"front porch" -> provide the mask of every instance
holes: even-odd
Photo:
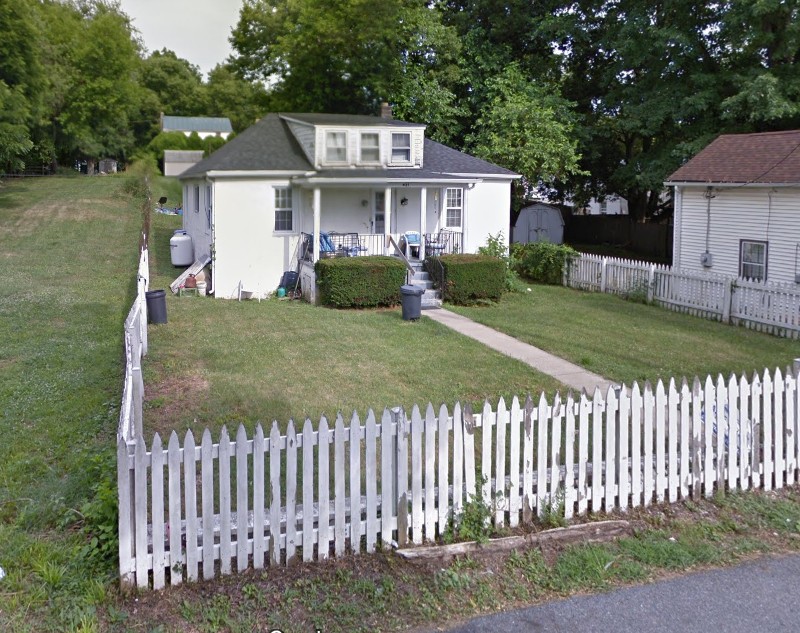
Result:
[[[402,256],[409,261],[423,261],[426,256],[463,253],[463,233],[454,231],[444,230],[435,233],[421,234],[415,231],[400,233],[387,233],[383,234],[329,231],[320,231],[316,240],[312,233],[302,233],[298,248],[297,261],[313,262],[321,258],[383,255],[392,256]],[[314,244],[318,245],[318,255],[315,251]]]

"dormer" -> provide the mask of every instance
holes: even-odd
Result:
[[[319,170],[342,169],[364,169],[421,168],[423,164],[424,125],[377,117],[353,115],[297,114],[281,115],[311,163]]]

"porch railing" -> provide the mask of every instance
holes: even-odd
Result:
[[[333,232],[326,231],[332,250],[321,249],[321,257],[328,257],[382,255],[386,253],[386,234],[380,233]],[[426,249],[426,255],[454,254],[463,253],[463,233],[448,231],[446,240],[441,239],[444,232],[436,233],[429,233],[424,235],[425,244],[441,244],[442,248]],[[302,233],[298,253],[298,260],[313,261],[313,234],[307,233]],[[389,235],[398,243],[402,234],[393,234]]]

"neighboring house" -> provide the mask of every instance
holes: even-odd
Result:
[[[553,205],[537,202],[522,208],[512,231],[512,241],[523,244],[542,241],[546,241],[555,244],[563,244],[564,224],[563,217],[559,208]]]
[[[202,160],[203,156],[203,150],[164,150],[164,176],[178,176],[188,169]]]
[[[615,195],[610,195],[601,200],[592,197],[584,207],[575,207],[575,214],[580,215],[628,215],[628,202],[625,198]]]
[[[677,268],[699,270],[760,280],[800,283],[800,144],[800,130],[780,132],[722,135],[671,175],[666,184],[675,188],[673,265]]]
[[[384,117],[319,114],[270,114],[179,177],[184,186],[184,229],[192,236],[196,258],[205,254],[213,257],[213,287],[216,297],[233,298],[243,290],[260,297],[276,289],[285,270],[300,270],[305,296],[314,294],[313,263],[322,256],[342,255],[396,254],[406,232],[416,232],[421,239],[410,255],[423,259],[427,249],[448,252],[474,252],[492,235],[507,231],[510,209],[510,184],[519,175],[425,138],[425,125]]]
[[[182,132],[186,136],[190,136],[195,131],[201,139],[211,136],[218,136],[226,140],[233,131],[230,120],[225,117],[195,117],[173,116],[165,115],[161,112],[161,132]]]

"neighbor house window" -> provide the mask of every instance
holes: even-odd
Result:
[[[361,133],[360,140],[360,162],[365,163],[375,163],[379,162],[379,134],[370,132],[371,133]]]
[[[460,188],[447,188],[445,199],[446,204],[445,211],[445,226],[448,228],[462,228],[463,202],[463,190]]]
[[[275,231],[287,232],[293,230],[292,193],[290,187],[278,187],[274,189],[275,197]]]
[[[767,277],[767,264],[768,242],[762,241],[758,241],[740,240],[740,246],[739,269],[739,276],[751,279],[764,281]]]
[[[326,162],[346,162],[347,158],[347,133],[343,131],[337,131],[335,132],[327,132],[326,137]]]
[[[404,162],[406,163],[411,162],[411,133],[392,133],[392,150],[391,159],[393,163]]]
[[[211,227],[212,219],[212,189],[210,185],[206,185],[205,196],[206,220],[207,228],[210,229]]]
[[[195,213],[199,213],[200,205],[200,188],[198,184],[193,187],[193,209]]]

